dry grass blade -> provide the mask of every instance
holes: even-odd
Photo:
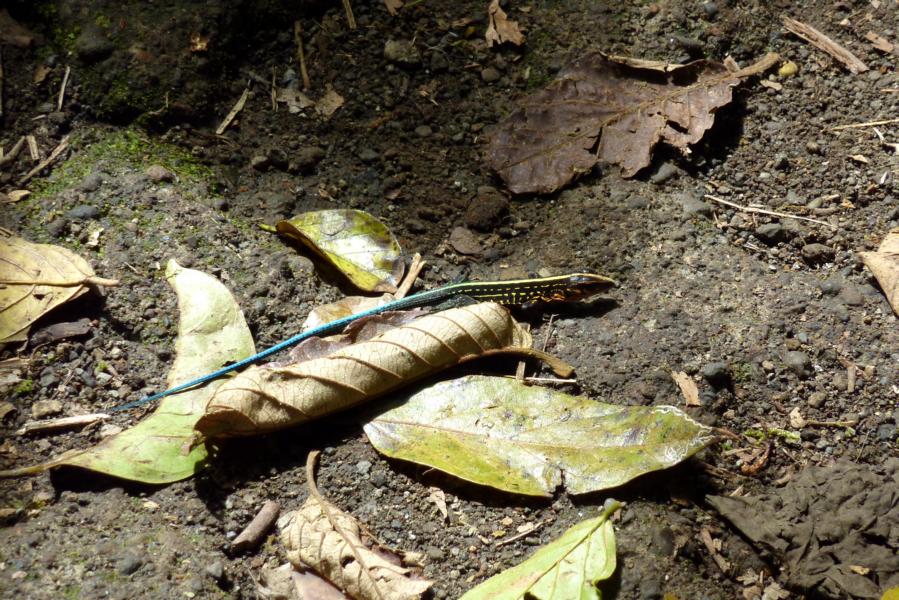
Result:
[[[196,429],[207,438],[256,434],[295,425],[346,409],[449,367],[471,359],[497,353],[525,353],[545,359],[546,355],[531,348],[531,337],[512,318],[506,309],[494,303],[483,303],[428,315],[369,340],[343,348],[325,357],[284,366],[251,368],[224,384],[211,400]],[[549,362],[563,377],[570,373],[561,364]]]

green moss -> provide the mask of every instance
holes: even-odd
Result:
[[[103,29],[108,29],[112,26],[112,22],[110,16],[101,14],[96,16],[94,21],[97,26]]]
[[[732,376],[735,383],[745,383],[751,381],[752,371],[752,367],[750,363],[742,362],[732,366]]]
[[[34,381],[30,379],[26,379],[19,382],[16,386],[14,390],[17,395],[24,395],[32,393],[34,388]]]
[[[77,584],[70,584],[63,589],[63,597],[67,599],[75,600],[81,597],[81,586]]]
[[[76,150],[74,155],[65,162],[54,169],[50,178],[36,180],[31,187],[36,199],[46,198],[76,185],[95,169],[98,163],[102,163],[105,169],[113,171],[128,169],[141,170],[152,164],[159,164],[177,174],[183,182],[209,182],[213,180],[213,171],[186,150],[151,138],[141,131],[134,129],[104,131],[99,137],[74,134],[69,145]]]

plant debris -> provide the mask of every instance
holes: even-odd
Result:
[[[575,177],[590,171],[598,162],[618,165],[625,177],[631,177],[650,164],[652,149],[661,141],[684,151],[700,140],[713,123],[715,112],[732,100],[732,88],[746,78],[763,72],[775,64],[779,56],[770,54],[750,67],[733,72],[720,63],[702,60],[685,65],[670,65],[608,56],[600,52],[592,52],[578,58],[562,70],[554,82],[519,102],[519,109],[497,126],[488,139],[486,163],[501,176],[513,193],[551,193],[566,185]]]

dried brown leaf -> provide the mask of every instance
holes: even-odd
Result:
[[[420,598],[434,583],[418,577],[413,570],[403,566],[398,557],[376,547],[371,547],[363,542],[358,522],[329,502],[310,496],[300,510],[286,515],[279,521],[281,541],[287,552],[288,559],[295,567],[312,569],[352,597],[365,600],[411,600]]]
[[[486,32],[485,37],[488,46],[498,45],[507,42],[520,46],[525,42],[525,38],[516,21],[509,19],[507,15],[500,6],[500,0],[492,0],[487,10],[488,14],[488,28]]]
[[[404,4],[404,0],[384,0],[384,4],[390,15],[396,15],[398,11]]]
[[[874,275],[895,313],[899,316],[899,228],[895,228],[889,232],[880,245],[876,252],[863,252],[859,253],[863,262]]]
[[[205,414],[195,428],[207,438],[257,434],[298,424],[351,407],[433,373],[476,357],[499,352],[522,352],[547,357],[530,349],[531,337],[512,318],[506,309],[494,303],[482,303],[428,315],[382,334],[371,340],[341,349],[325,357],[285,366],[251,368],[222,385],[208,404]],[[551,366],[565,376],[565,366],[550,362]]]
[[[701,406],[698,387],[695,381],[685,372],[671,372],[672,378],[678,386],[684,397],[686,406]]]
[[[86,260],[65,248],[58,246],[32,243],[0,229],[0,344],[26,340],[29,326],[40,317],[56,307],[85,293],[90,285],[116,286],[118,281],[98,278]]]
[[[664,142],[683,150],[700,140],[713,123],[715,111],[732,101],[732,88],[745,78],[762,72],[775,64],[779,57],[771,53],[755,64],[733,73],[720,63],[702,60],[681,66],[663,66],[658,63],[642,64],[632,59],[613,58],[596,51],[580,57],[561,71],[557,79],[544,88],[521,101],[518,110],[497,126],[489,138],[486,154],[486,163],[503,178],[510,190],[516,193],[550,193],[569,183],[575,176],[588,172],[599,162],[619,165],[625,177],[631,177],[650,163],[651,153],[657,143]]]

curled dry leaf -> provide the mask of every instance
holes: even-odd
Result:
[[[312,569],[353,598],[365,600],[418,600],[434,583],[418,577],[414,571],[402,565],[399,558],[363,541],[359,525],[352,517],[325,500],[310,496],[298,511],[286,515],[278,522],[281,532],[280,539],[287,552],[288,560],[297,568]]]
[[[362,211],[350,209],[338,209],[308,212],[278,223],[275,228],[277,232],[299,242],[330,262],[358,287],[364,291],[395,292],[404,271],[401,249],[396,239],[385,225],[369,214]]]
[[[65,248],[52,245],[31,243],[0,229],[0,344],[25,340],[32,323],[54,308],[87,292],[89,285],[113,286],[119,283],[115,280],[105,279],[97,277],[87,261]]]
[[[521,45],[525,42],[525,38],[517,23],[509,18],[500,6],[500,0],[492,0],[488,8],[488,28],[486,32],[485,37],[488,46],[498,45],[505,42],[509,42],[517,46]]]
[[[899,316],[899,227],[890,231],[884,239],[876,252],[859,252],[863,262],[874,275],[895,313]]]
[[[590,493],[621,485],[643,474],[673,466],[707,446],[715,439],[712,431],[671,406],[642,407],[610,405],[540,387],[527,386],[508,378],[469,376],[435,384],[401,400],[365,425],[365,432],[376,449],[385,455],[433,467],[468,481],[514,493],[549,496],[563,483],[570,494]]]
[[[745,78],[762,72],[777,63],[778,55],[770,54],[752,66],[733,72],[720,63],[702,60],[679,66],[663,67],[656,63],[645,64],[631,59],[614,58],[599,52],[591,52],[580,57],[563,69],[556,80],[543,89],[520,101],[518,110],[497,126],[488,139],[486,163],[501,176],[510,190],[516,193],[550,193],[569,183],[575,176],[588,172],[599,162],[618,165],[626,177],[631,177],[650,163],[652,149],[661,141],[683,150],[696,143],[713,124],[715,111],[732,101],[732,88]]]
[[[504,307],[491,303],[482,303],[428,315],[364,342],[351,345],[325,357],[285,366],[251,368],[224,384],[211,400],[196,429],[207,438],[257,434],[299,424],[348,408],[469,359],[496,353],[526,353],[546,359],[546,355],[530,349],[531,337],[512,318]],[[565,373],[565,369],[550,362],[551,366]]]

